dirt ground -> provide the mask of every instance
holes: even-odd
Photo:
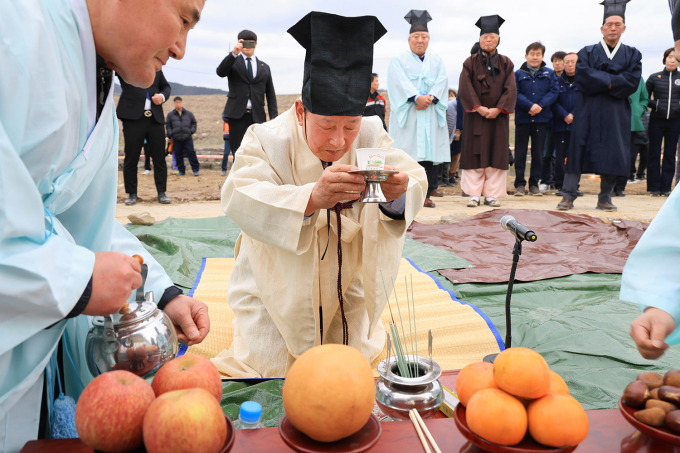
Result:
[[[119,172],[118,203],[116,217],[122,224],[128,223],[128,214],[147,212],[159,221],[168,217],[189,218],[200,218],[224,215],[219,202],[221,189],[226,177],[222,177],[219,170],[201,169],[200,176],[196,177],[189,172],[183,177],[168,174],[167,193],[174,203],[168,205],[162,205],[157,202],[153,176],[148,176],[138,173],[138,196],[140,201],[137,205],[129,207],[123,204],[126,197],[124,190],[122,172]],[[572,213],[580,213],[602,218],[620,218],[650,222],[667,198],[653,198],[646,194],[646,182],[640,182],[627,185],[625,198],[613,198],[614,203],[620,209],[615,213],[606,213],[595,209],[600,182],[584,176],[581,182],[581,189],[586,196],[577,200]],[[436,223],[442,221],[458,221],[481,212],[493,209],[488,207],[466,208],[468,198],[461,197],[461,190],[459,185],[440,188],[446,197],[434,198],[437,208],[424,208],[416,219],[422,223]],[[512,196],[499,200],[503,208],[554,210],[560,199],[552,193],[537,197],[532,196],[516,197]],[[508,174],[508,193],[513,189],[514,175]]]

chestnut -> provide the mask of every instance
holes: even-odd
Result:
[[[653,372],[646,372],[638,375],[636,379],[645,382],[651,390],[652,389],[660,387],[664,384],[664,377],[657,373]]]
[[[669,402],[652,399],[649,399],[646,403],[644,407],[648,409],[654,407],[658,407],[662,409],[667,413],[672,412],[670,411],[678,410],[677,406]]]
[[[666,385],[660,387],[658,392],[660,400],[669,402],[675,404],[680,404],[680,388],[668,386],[664,386]]]
[[[680,370],[669,370],[664,376],[664,385],[666,385],[674,387],[680,387]]]
[[[656,407],[648,409],[640,410],[634,413],[634,417],[639,421],[647,425],[652,426],[659,427],[663,426],[666,418],[666,413],[663,409]]]
[[[680,433],[680,410],[675,410],[668,413],[665,418],[665,423],[668,428],[674,432]]]
[[[637,380],[628,384],[623,393],[623,400],[627,405],[635,408],[642,407],[650,397],[650,392],[648,386],[642,381]]]

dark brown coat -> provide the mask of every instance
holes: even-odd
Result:
[[[514,66],[510,59],[502,55],[498,55],[496,62],[496,74],[495,78],[489,73],[481,55],[478,53],[468,58],[464,64],[459,86],[459,94],[464,110],[464,125],[462,133],[462,150],[460,164],[461,169],[478,169],[490,167],[508,171],[509,165],[509,114],[514,112],[517,95]],[[476,105],[491,108],[499,108],[503,111],[496,119],[488,120],[472,110]]]

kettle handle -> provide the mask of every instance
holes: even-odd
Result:
[[[120,314],[124,314],[129,313],[129,303],[126,301],[119,311]],[[131,257],[137,260],[139,262],[140,266],[144,264],[144,260],[142,256],[137,254],[136,254]],[[143,295],[143,290],[144,282],[142,284],[142,293]]]

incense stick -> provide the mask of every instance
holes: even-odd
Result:
[[[407,378],[416,378],[419,374],[419,365],[417,351],[417,344],[418,338],[416,321],[411,317],[415,318],[415,298],[413,286],[412,275],[411,279],[410,298],[408,281],[405,276],[405,288],[407,308],[406,312],[408,316],[409,338],[406,337],[404,324],[394,280],[392,280],[392,288],[397,308],[398,318],[399,324],[394,317],[394,312],[391,306],[391,296],[389,296],[382,271],[381,276],[384,291],[390,313],[391,322],[389,322],[389,329],[395,351],[395,361],[400,376]]]

